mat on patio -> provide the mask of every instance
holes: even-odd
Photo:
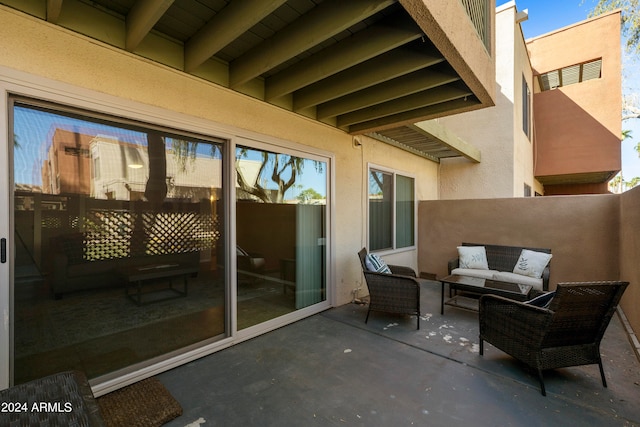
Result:
[[[183,414],[181,406],[158,379],[152,377],[133,384],[100,397],[97,400],[103,418],[107,427],[116,426],[139,427],[158,427]]]

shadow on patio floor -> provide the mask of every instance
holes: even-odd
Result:
[[[367,307],[353,304],[341,306],[208,356],[158,376],[183,407],[183,415],[167,425],[180,427],[199,421],[206,421],[206,426],[255,425],[291,426],[328,425],[396,426],[415,425],[480,426],[561,425],[640,426],[640,366],[618,317],[614,316],[600,347],[609,388],[603,388],[597,365],[561,369],[545,372],[546,398],[540,394],[537,378],[516,361],[490,345],[485,345],[485,356],[479,356],[477,313],[449,307],[440,315],[440,284],[426,281],[422,286],[422,316],[419,331],[409,316],[397,316],[372,312],[368,325],[364,323]]]

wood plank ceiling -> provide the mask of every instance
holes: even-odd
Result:
[[[480,104],[478,99],[397,0],[83,0],[47,0],[43,19],[93,37],[97,36],[73,23],[72,16],[91,21],[103,19],[121,20],[124,30],[122,47],[112,40],[101,40],[132,52],[161,62],[166,53],[153,52],[153,45],[144,41],[150,37],[161,38],[181,47],[180,62],[166,61],[166,64],[238,91],[337,127],[351,134],[371,134],[406,146],[433,159],[460,155],[437,140],[405,126],[418,121],[445,115],[450,111]],[[19,10],[22,1],[0,1]]]

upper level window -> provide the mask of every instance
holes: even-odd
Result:
[[[531,114],[531,107],[530,109],[531,101],[531,93],[525,77],[523,74],[522,79],[522,102],[523,130],[526,136],[530,139],[531,122],[530,118]]]
[[[595,60],[586,62],[566,67],[545,73],[538,76],[541,91],[551,90],[556,88],[578,83],[589,80],[601,78],[602,58]]]
[[[369,247],[370,251],[409,247],[415,245],[415,187],[414,178],[387,171],[371,168],[369,172]]]

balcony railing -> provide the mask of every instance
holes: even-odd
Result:
[[[486,0],[460,0],[473,24],[480,38],[487,49],[488,52],[491,52],[490,21],[490,1]]]

